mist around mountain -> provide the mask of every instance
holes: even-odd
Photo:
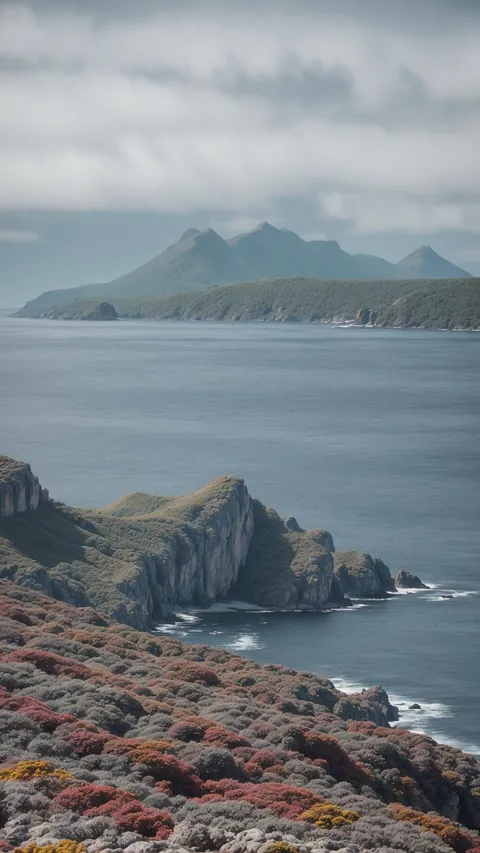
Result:
[[[369,280],[423,278],[464,278],[470,275],[441,257],[429,247],[423,247],[396,264],[379,257],[366,254],[348,254],[333,240],[305,240],[290,230],[277,228],[265,222],[250,231],[226,240],[211,228],[201,231],[194,228],[188,229],[177,242],[143,265],[113,281],[45,292],[21,309],[20,316],[38,316],[55,306],[77,300],[129,298],[140,296],[158,297],[174,293],[200,291],[212,286],[287,277],[307,277],[321,279],[356,280]]]

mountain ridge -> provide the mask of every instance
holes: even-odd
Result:
[[[322,279],[359,280],[422,278],[470,277],[469,273],[452,264],[429,248],[428,254],[419,249],[396,264],[377,256],[366,254],[349,254],[334,240],[304,240],[290,229],[279,229],[267,222],[263,222],[253,229],[225,240],[212,227],[202,230],[188,228],[176,242],[142,265],[111,281],[49,291],[28,302],[21,310],[21,316],[38,316],[52,307],[82,299],[112,299],[142,296],[160,297],[170,294],[204,290],[210,287],[235,283],[300,276]]]

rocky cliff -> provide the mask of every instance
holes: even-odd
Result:
[[[389,569],[381,559],[373,557],[369,554],[352,551],[339,552],[334,555],[334,574],[345,594],[357,598],[369,597],[373,598],[383,597],[390,592],[395,592],[395,585]]]
[[[225,596],[237,580],[239,571],[246,559],[253,531],[252,501],[243,481],[232,477],[224,477],[213,481],[203,489],[186,496],[171,499],[145,495],[132,495],[100,511],[81,511],[50,501],[43,501],[36,511],[3,519],[0,525],[0,574],[77,606],[92,605],[105,611],[119,621],[144,629],[151,627],[152,620],[169,616],[175,605],[200,604],[207,605],[217,598]]]
[[[42,489],[37,477],[34,476],[29,465],[12,459],[6,456],[0,456],[0,518],[7,518],[19,513],[23,513],[29,510],[37,510],[42,500],[48,498],[48,493]]]
[[[50,500],[27,464],[0,457],[0,576],[75,606],[94,606],[119,621],[147,631],[157,620],[169,617],[176,606],[207,605],[220,598],[237,598],[267,607],[315,610],[349,603],[347,597],[379,597],[395,589],[389,568],[377,558],[355,552],[335,553],[332,535],[324,530],[303,530],[293,517],[283,519],[272,509],[251,498],[243,479],[222,476],[195,493],[171,498],[138,493],[127,496],[100,510],[78,510]]]
[[[333,570],[333,539],[328,531],[320,530],[304,531],[293,517],[282,519],[273,509],[265,507],[258,501],[254,501],[254,531],[247,559],[232,595],[259,605],[291,609],[321,609],[333,603],[344,603],[343,591],[335,582]]]

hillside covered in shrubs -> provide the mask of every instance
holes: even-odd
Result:
[[[230,853],[312,853],[316,851],[438,853],[480,853],[480,772],[476,759],[426,737],[388,726],[397,714],[380,687],[348,696],[339,692],[328,679],[276,665],[264,666],[209,646],[187,646],[167,637],[157,637],[114,622],[92,609],[66,605],[7,580],[0,582],[0,852],[5,853],[150,853],[191,850]]]
[[[374,325],[380,327],[410,327],[450,329],[480,329],[480,278],[354,281],[295,277],[234,284],[224,287],[213,287],[199,293],[182,293],[161,297],[119,298],[115,303],[118,312],[122,317],[185,320],[218,320],[279,322],[290,321],[317,322],[340,321]]]

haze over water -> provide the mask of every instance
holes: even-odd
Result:
[[[189,641],[223,646],[259,660],[325,673],[341,686],[381,683],[395,698],[422,704],[422,711],[403,718],[413,726],[480,753],[478,714],[480,699],[479,647],[480,537],[479,525],[480,421],[480,338],[479,334],[330,328],[320,325],[215,324],[123,322],[104,324],[0,319],[1,452],[27,461],[54,497],[75,505],[100,506],[131,490],[175,494],[195,489],[222,473],[244,476],[251,493],[283,514],[294,514],[303,526],[329,528],[338,550],[351,547],[381,556],[393,570],[405,566],[438,588],[341,612],[321,613],[205,613],[164,628]],[[443,590],[453,591],[454,599],[442,599]]]

